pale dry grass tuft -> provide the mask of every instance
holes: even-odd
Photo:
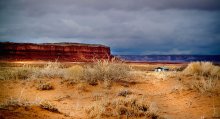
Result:
[[[14,97],[12,97],[10,98],[5,101],[1,103],[0,104],[0,111],[1,109],[8,110],[14,110],[20,107],[28,108],[29,107],[33,105],[34,105],[36,104],[29,101],[26,99],[19,97],[20,98]]]
[[[99,81],[100,82],[105,82],[106,87],[109,87],[111,84],[111,82],[123,80],[129,80],[129,79],[131,68],[127,65],[121,62],[117,61],[99,60],[96,62],[95,62],[90,66],[86,66],[83,71],[83,77],[82,79],[92,85],[97,85]]]
[[[187,82],[187,86],[188,85],[190,89],[194,89],[199,91],[203,93],[206,92],[213,92],[216,88],[216,83],[218,79],[219,81],[220,71],[220,67],[218,66],[213,65],[211,62],[193,62],[189,64],[188,65],[184,71],[183,70],[183,75],[188,75],[192,76],[193,79]]]
[[[32,75],[36,68],[29,65],[25,65],[25,63],[23,66],[19,67],[13,67],[5,68],[0,71],[0,79],[5,80],[15,79],[19,79],[23,80],[27,79]]]
[[[48,82],[42,81],[40,81],[37,86],[37,88],[36,86],[37,90],[53,90],[54,88],[52,84]]]
[[[183,73],[192,75],[196,75],[208,77],[217,77],[217,79],[220,75],[220,67],[213,65],[213,63],[211,62],[193,62],[189,64],[188,65],[186,68],[187,69],[184,69]]]
[[[126,97],[127,96],[132,94],[133,93],[129,90],[125,89],[121,89],[118,93],[117,95],[120,96]]]
[[[72,66],[65,69],[64,75],[63,79],[64,77],[64,79],[70,81],[68,82],[72,84],[76,83],[80,83],[82,80],[82,78],[84,74],[83,75],[83,70],[84,70],[82,66],[76,65],[77,66]]]
[[[40,107],[43,109],[53,112],[60,113],[58,109],[57,110],[56,106],[51,103],[47,101],[43,101],[45,102],[41,102]]]
[[[136,98],[138,97],[131,96],[129,97],[122,97],[111,99],[103,99],[99,101],[97,101],[92,105],[86,109],[86,111],[88,114],[90,118],[98,118],[115,117],[119,117],[117,118],[124,117],[133,117],[131,118],[140,117],[151,118],[156,119],[161,117],[152,109],[150,110],[149,106],[147,105],[145,100],[141,99]]]
[[[190,88],[190,89],[194,89],[199,91],[203,93],[206,92],[213,92],[216,85],[216,84],[213,80],[212,78],[205,79],[203,76],[202,78],[201,78],[198,80],[191,81]]]
[[[61,63],[57,62],[48,62],[47,64],[42,67],[36,67],[29,65],[24,64],[23,66],[19,67],[12,67],[4,68],[4,70],[1,70],[0,73],[0,79],[5,79],[3,80],[12,79],[31,79],[44,78],[44,77],[48,78],[52,78],[57,77],[62,78],[64,74],[64,71],[62,66]]]
[[[21,107],[26,109],[32,106],[37,106],[41,108],[52,112],[59,113],[60,113],[57,107],[48,101],[39,101],[35,100],[34,102],[31,102],[26,99],[17,98],[13,97],[15,98],[11,98],[5,101],[5,102],[0,104],[0,109],[10,110],[14,110]]]
[[[44,67],[37,70],[35,70],[31,76],[31,78],[45,78],[43,77],[50,78],[63,78],[64,76],[64,71],[65,73],[63,65],[59,62],[48,62],[47,64],[43,66]]]

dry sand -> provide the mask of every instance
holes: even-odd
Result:
[[[85,109],[96,101],[101,99],[105,97],[106,98],[113,99],[117,97],[120,90],[129,90],[133,93],[131,94],[141,98],[145,98],[149,104],[152,104],[157,111],[159,115],[165,118],[172,119],[205,119],[220,118],[220,88],[214,93],[203,93],[193,90],[183,88],[178,78],[172,75],[173,72],[168,72],[164,74],[158,74],[152,71],[156,67],[162,64],[151,64],[129,63],[133,68],[138,71],[142,71],[143,77],[136,78],[135,81],[137,83],[131,83],[127,84],[122,82],[115,82],[111,88],[107,89],[100,85],[93,86],[87,85],[81,90],[77,84],[68,84],[59,78],[49,79],[44,78],[38,80],[45,80],[49,82],[54,86],[54,90],[49,90],[41,91],[36,89],[37,81],[27,80],[0,80],[0,103],[5,103],[6,100],[13,99],[24,100],[28,102],[39,102],[45,100],[49,101],[52,104],[61,112],[59,113],[52,112],[41,108],[38,106],[22,107],[18,107],[6,109],[0,109],[0,119],[68,119],[89,118],[85,110]],[[184,64],[163,64],[161,65],[169,67],[172,69],[176,69],[186,65]],[[218,86],[220,83],[218,79],[218,81]],[[181,80],[187,80],[186,78]]]

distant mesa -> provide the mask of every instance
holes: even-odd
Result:
[[[55,61],[56,60],[60,61],[81,62],[89,62],[94,60],[95,59],[109,59],[112,57],[110,51],[110,47],[103,45],[95,44],[91,44],[71,43],[67,42],[57,43],[38,43],[40,44],[32,43],[22,43],[4,42],[0,42],[0,60],[16,61],[33,60]]]

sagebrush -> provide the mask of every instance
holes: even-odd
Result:
[[[216,83],[218,79],[219,81],[220,73],[220,67],[218,66],[213,65],[213,63],[211,62],[191,62],[193,63],[189,63],[187,67],[183,70],[183,74],[186,75],[190,75],[192,79],[187,82],[187,84],[191,89],[195,89],[201,92],[213,92],[216,88]]]
[[[124,117],[141,117],[157,119],[157,118],[161,118],[157,113],[152,111],[149,106],[144,99],[139,99],[136,97],[133,96],[129,97],[122,97],[111,99],[105,99],[98,101],[97,101],[87,108],[86,107],[86,112],[87,112],[90,118],[97,118],[114,117],[119,117],[117,118]]]
[[[72,84],[77,83],[87,83],[92,85],[96,85],[100,82],[104,82],[103,83],[105,87],[110,87],[112,82],[115,81],[125,80],[129,80],[131,73],[130,74],[131,69],[128,65],[122,62],[113,60],[112,61],[106,60],[99,60],[84,66],[77,65],[68,67],[64,67],[60,62],[49,62],[43,66],[41,67],[34,67],[29,65],[25,65],[21,67],[10,68],[6,68],[6,69],[0,71],[0,79],[5,79],[3,80],[10,79],[29,79],[50,78],[61,78],[67,81]]]
[[[83,80],[84,80],[90,84],[96,84],[100,81],[104,81],[108,83],[111,83],[113,81],[125,80],[129,80],[131,68],[127,65],[121,62],[117,61],[100,60],[96,62],[95,62],[90,66],[86,66],[83,71]]]

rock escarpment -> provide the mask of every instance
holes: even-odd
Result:
[[[71,43],[43,43],[39,44],[29,43],[18,43],[4,42],[0,42],[0,59],[3,60],[11,60],[15,61],[30,60],[41,60],[52,61],[56,60],[61,61],[92,61],[95,59],[109,59],[111,56],[109,47],[102,45],[87,44]]]

